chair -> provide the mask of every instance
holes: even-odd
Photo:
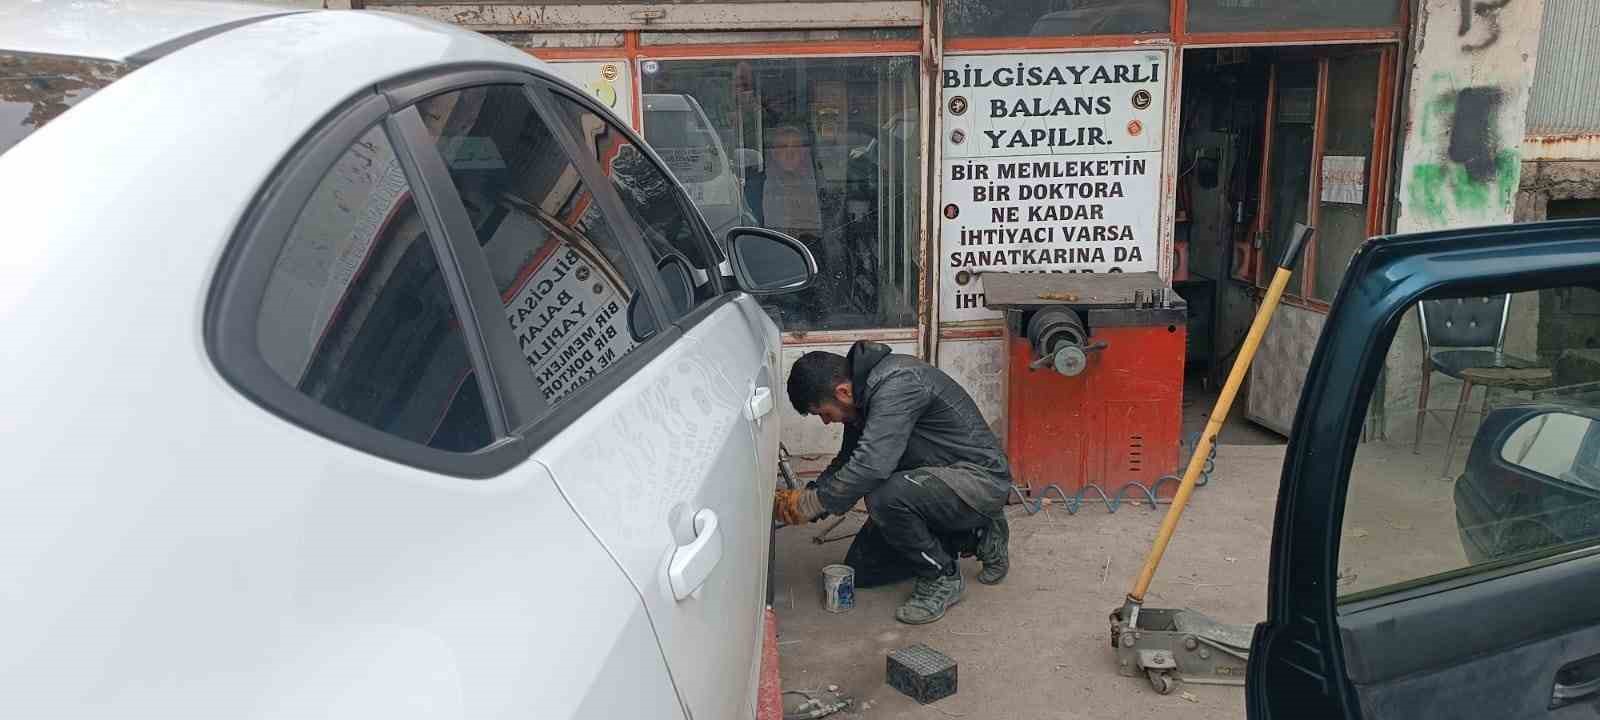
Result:
[[[1469,371],[1490,369],[1537,370],[1537,363],[1505,354],[1504,347],[1510,304],[1510,294],[1498,296],[1421,301],[1418,309],[1423,346],[1422,377],[1413,452],[1419,453],[1427,413],[1431,376],[1436,371],[1462,381],[1462,389],[1446,442],[1446,471],[1448,466],[1450,451],[1474,385],[1485,385],[1484,408],[1487,408],[1489,387],[1514,387],[1521,390],[1539,382],[1528,373],[1486,373]]]

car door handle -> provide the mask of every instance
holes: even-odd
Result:
[[[712,509],[703,509],[694,515],[695,539],[688,544],[676,547],[669,565],[669,581],[675,598],[680,601],[689,597],[705,583],[722,556],[722,541],[717,515]]]
[[[1552,688],[1551,708],[1559,707],[1586,699],[1600,692],[1600,655],[1585,658],[1568,664],[1558,670]]]
[[[774,406],[771,387],[757,387],[751,393],[748,404],[748,418],[752,420],[759,420],[771,412]]]

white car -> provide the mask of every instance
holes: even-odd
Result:
[[[816,264],[796,241],[757,229],[730,230],[726,258],[660,160],[610,114],[528,55],[470,32],[405,16],[206,4],[21,2],[0,5],[0,383],[0,718],[748,718],[754,714],[777,448],[778,333],[751,295],[803,288]]]

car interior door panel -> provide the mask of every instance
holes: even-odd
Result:
[[[1360,700],[1363,718],[1471,717],[1494,718],[1538,717],[1554,703],[1558,683],[1569,688],[1577,682],[1559,674],[1564,666],[1600,654],[1600,604],[1573,600],[1600,596],[1600,554],[1590,550],[1576,550],[1577,557],[1556,556],[1547,564],[1529,569],[1503,569],[1497,577],[1464,579],[1414,596],[1357,603],[1343,607],[1339,622],[1348,676]],[[1566,700],[1588,699],[1591,707],[1600,697],[1600,682],[1586,694]],[[1600,680],[1600,673],[1582,679]]]
[[[1252,720],[1284,718],[1495,718],[1592,717],[1600,702],[1600,603],[1600,519],[1600,345],[1600,316],[1575,311],[1574,297],[1600,296],[1600,220],[1469,229],[1375,239],[1355,254],[1311,363],[1287,450],[1274,529],[1267,621],[1257,627],[1248,671],[1247,704]],[[1440,350],[1428,344],[1447,333],[1463,339]]]

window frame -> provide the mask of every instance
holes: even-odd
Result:
[[[467,71],[436,71],[385,85],[382,90],[401,113],[408,110],[415,121],[409,124],[407,140],[424,171],[421,179],[433,188],[444,219],[453,255],[458,258],[481,328],[502,324],[504,309],[487,262],[447,168],[415,110],[416,103],[442,93],[487,85],[518,85],[538,115],[555,136],[620,242],[622,251],[639,279],[644,302],[661,329],[594,379],[554,406],[544,402],[532,374],[526,371],[523,357],[509,332],[489,332],[479,338],[496,360],[491,378],[501,397],[507,399],[506,418],[510,436],[525,458],[632,377],[679,338],[684,330],[734,298],[723,283],[719,295],[673,323],[664,317],[665,295],[639,231],[595,161],[584,153],[545,93],[545,88],[564,86],[560,79],[525,68],[490,68]],[[631,140],[654,155],[632,129],[622,126]]]
[[[610,180],[566,125],[556,104],[562,101],[574,103],[598,116],[633,144],[676,191],[679,211],[687,216],[695,229],[701,253],[715,264],[706,270],[716,292],[713,299],[702,301],[682,317],[674,321],[686,330],[707,313],[700,312],[705,306],[719,303],[727,295],[740,289],[723,271],[728,259],[698,208],[691,202],[686,189],[642,135],[625,122],[615,122],[618,118],[585,93],[574,93],[555,82],[547,81],[534,86],[534,93],[541,96],[549,105],[551,115],[561,122],[563,132],[582,158],[581,165],[589,165],[597,177],[604,181],[606,194],[616,199],[618,208],[635,234],[642,240],[643,232],[632,220],[633,216],[623,205]],[[655,259],[650,257],[649,267],[652,280],[656,279]],[[694,318],[693,322],[683,322],[689,318]]]
[[[307,431],[348,448],[424,470],[466,478],[490,477],[517,463],[523,455],[507,439],[505,417],[487,374],[483,347],[465,309],[462,278],[438,216],[432,189],[419,178],[407,143],[396,127],[390,104],[380,95],[369,91],[349,100],[297,143],[260,190],[230,239],[209,288],[203,325],[204,344],[219,373],[235,389],[267,411]],[[334,164],[364,135],[377,127],[395,150],[438,262],[462,329],[461,336],[476,375],[492,439],[488,446],[467,454],[431,448],[393,435],[329,408],[288,383],[267,364],[258,346],[257,329],[259,311],[276,262],[305,206]]]
[[[344,447],[422,470],[467,479],[486,479],[509,471],[662,353],[691,326],[737,296],[714,269],[719,294],[674,323],[663,319],[664,294],[638,230],[594,162],[575,150],[575,143],[542,89],[562,86],[562,81],[518,65],[481,64],[433,69],[396,78],[347,100],[293,146],[260,190],[229,239],[208,291],[202,332],[205,347],[220,375],[237,391],[267,411],[304,430]],[[302,211],[329,170],[361,136],[378,126],[395,150],[444,275],[478,383],[493,440],[486,447],[468,454],[435,449],[396,436],[339,413],[286,383],[266,362],[256,342],[257,316],[276,261]],[[566,151],[614,230],[641,284],[642,301],[661,330],[554,408],[544,402],[510,333],[482,331],[504,322],[504,308],[456,188],[414,105],[438,93],[485,85],[517,85]],[[647,144],[624,124],[626,135],[662,166]],[[710,237],[703,220],[699,219],[702,239]],[[713,242],[709,257],[722,259]]]

